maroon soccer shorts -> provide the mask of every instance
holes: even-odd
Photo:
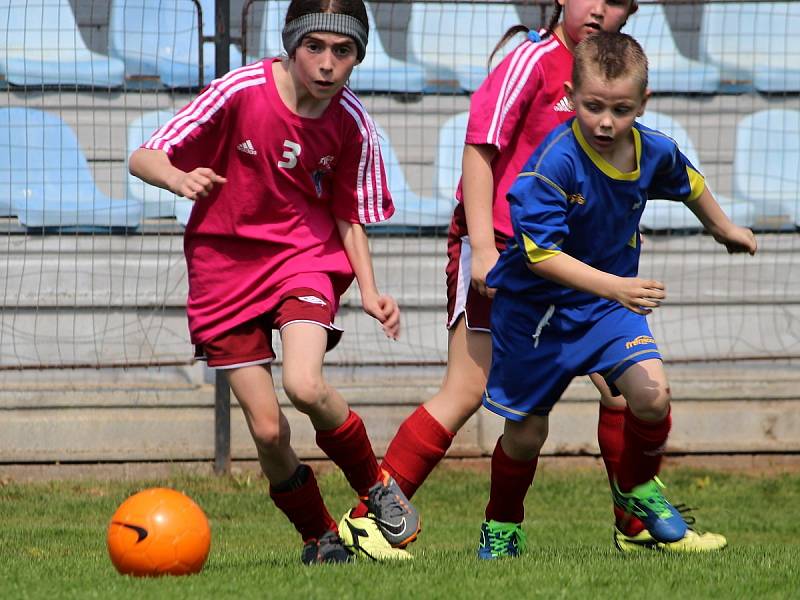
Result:
[[[229,369],[259,364],[267,364],[272,362],[276,357],[272,344],[272,331],[281,329],[290,323],[299,322],[317,323],[328,331],[327,352],[338,344],[343,332],[334,326],[332,309],[329,303],[322,294],[310,288],[296,288],[286,292],[273,310],[239,325],[202,344],[195,345],[195,359],[206,360],[210,367]]]
[[[454,327],[461,316],[465,316],[467,328],[474,331],[490,332],[490,316],[492,300],[482,295],[471,286],[471,248],[467,231],[466,220],[463,203],[459,203],[455,209],[448,236],[448,262],[446,268],[448,329]],[[507,242],[495,232],[495,241],[498,251],[502,252]]]

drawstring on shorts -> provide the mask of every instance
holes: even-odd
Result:
[[[537,348],[539,343],[539,339],[543,329],[549,324],[550,319],[554,313],[555,309],[555,305],[550,305],[538,323],[535,331],[532,337],[534,341],[534,348]]]

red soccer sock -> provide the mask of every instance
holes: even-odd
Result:
[[[604,462],[610,485],[616,480],[619,465],[624,446],[625,408],[614,408],[606,407],[601,402],[600,406],[597,435],[601,456]],[[637,517],[628,514],[612,503],[615,517],[616,527],[624,534],[630,536],[638,535],[644,528],[644,524]]]
[[[538,456],[528,461],[519,461],[508,456],[504,451],[501,444],[502,436],[498,440],[492,456],[490,498],[484,515],[487,521],[492,520],[511,523],[521,523],[524,518],[524,498],[533,481],[538,461]]]
[[[351,410],[345,422],[334,430],[316,431],[316,442],[323,451],[343,472],[350,485],[361,498],[367,496],[369,488],[373,486],[379,479],[380,470],[364,425],[358,414]]]
[[[670,412],[660,421],[645,421],[636,417],[627,407],[625,413],[624,436],[624,447],[620,460],[617,474],[617,483],[622,491],[627,492],[637,485],[641,484],[651,479],[658,474],[662,458],[663,449],[671,427],[671,416]]]
[[[427,410],[424,406],[419,406],[403,423],[387,449],[381,467],[393,477],[406,496],[410,499],[445,455],[450,446],[455,435],[442,426]]]
[[[297,476],[301,469],[306,470],[305,480],[298,487],[285,491],[276,491],[275,487],[281,488],[281,484],[274,487],[270,485],[270,496],[276,505],[289,519],[306,542],[311,539],[318,539],[329,530],[337,530],[336,522],[331,516],[324,503],[313,472],[308,465],[299,465]]]

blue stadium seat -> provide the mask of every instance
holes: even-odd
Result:
[[[188,220],[193,205],[192,201],[179,198],[167,190],[147,184],[140,179],[128,173],[127,182],[128,198],[133,199],[142,203],[144,218],[155,218],[176,217],[179,222],[185,226]],[[159,128],[173,116],[173,112],[165,111],[153,111],[142,115],[130,123],[127,130],[127,157],[138,148]]]
[[[487,76],[489,56],[507,28],[522,23],[513,4],[465,3],[454,2],[442,3],[414,2],[411,6],[411,15],[408,33],[408,55],[425,66],[426,72],[426,91],[475,91]],[[494,65],[509,50],[520,42],[511,40],[494,61]]]
[[[424,70],[418,65],[391,58],[383,47],[371,9],[367,3],[367,12],[370,25],[370,30],[365,60],[355,68],[347,85],[356,92],[422,93],[424,88]],[[289,0],[275,0],[265,4],[261,26],[261,32],[256,51],[259,56],[252,56],[252,60],[262,57],[278,57],[284,52],[281,37],[286,11],[289,5]]]
[[[713,3],[705,5],[700,35],[700,48],[709,60],[721,67],[723,81],[734,91],[751,86],[760,91],[768,93],[787,92],[800,92],[800,1],[788,2]]]
[[[396,153],[392,146],[389,138],[383,130],[378,125],[378,132],[383,160],[385,164],[388,183],[393,199],[396,211],[393,217],[387,221],[374,226],[373,230],[388,229],[394,230],[401,229],[436,228],[444,228],[448,226],[451,219],[455,201],[451,199],[420,196],[410,189]]]
[[[58,116],[35,109],[12,107],[0,109],[0,205],[9,206],[24,226],[34,229],[50,228],[65,231],[107,231],[114,228],[132,229],[139,226],[142,215],[141,202],[110,199],[96,187],[87,161],[74,133]]]
[[[465,112],[454,115],[440,127],[436,163],[436,185],[438,195],[444,198],[453,199],[462,173],[462,159],[468,121],[469,113]]]
[[[742,119],[737,125],[734,162],[734,194],[752,202],[756,206],[755,227],[762,229],[791,229],[800,224],[800,111],[779,109],[758,111]]]
[[[662,5],[640,5],[639,10],[630,18],[624,31],[637,39],[642,45],[648,58],[649,66],[649,86],[652,91],[662,93],[714,93],[718,90],[720,82],[720,72],[717,66],[688,58],[681,54],[677,46]]]
[[[640,223],[643,229],[652,230],[701,230],[702,226],[692,212],[681,202],[653,199],[649,199]],[[703,171],[697,151],[686,129],[669,115],[653,111],[647,111],[637,120],[642,124],[665,134],[672,138],[689,161],[702,173]],[[732,199],[714,192],[717,201],[732,221],[738,225],[750,227],[755,223],[755,209],[752,203],[743,198]],[[708,188],[713,191],[713,186],[707,181]]]
[[[126,77],[133,80],[159,77],[164,86],[174,88],[199,87],[198,16],[196,6],[192,0],[111,0],[109,25],[109,46],[111,54],[124,60]],[[204,42],[203,47],[203,86],[215,78],[215,48],[213,42]],[[204,36],[214,36],[214,0],[201,0]],[[242,57],[238,47],[231,43],[229,57],[231,69],[242,66]]]
[[[0,3],[0,25],[4,36],[0,43],[0,76],[9,83],[22,86],[58,85],[105,88],[121,86],[124,80],[124,64],[119,60],[91,52],[84,43],[77,25],[69,0],[6,0]]]

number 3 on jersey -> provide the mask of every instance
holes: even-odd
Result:
[[[298,143],[286,139],[283,143],[284,150],[282,155],[284,159],[277,163],[278,167],[288,169],[295,167],[297,163],[297,157],[301,154],[302,148]]]

